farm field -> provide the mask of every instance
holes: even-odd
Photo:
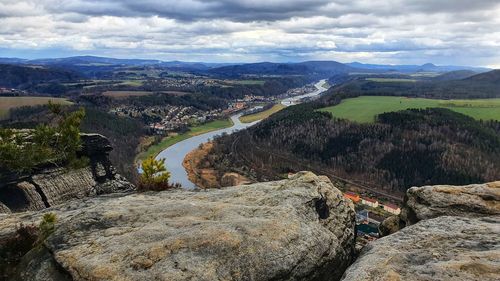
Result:
[[[12,108],[20,107],[25,106],[31,106],[47,104],[50,101],[57,104],[68,105],[72,104],[70,101],[64,98],[42,97],[35,97],[24,96],[20,97],[0,97],[0,120],[8,117],[9,111]]]
[[[414,79],[396,78],[366,78],[365,80],[369,81],[378,82],[393,82],[391,83],[400,82],[410,82],[412,83],[418,81]]]
[[[124,98],[138,96],[144,96],[151,95],[154,93],[147,91],[107,91],[102,93],[102,95],[114,98]]]
[[[330,112],[334,117],[347,119],[362,123],[369,123],[374,122],[376,115],[386,112],[390,112],[403,110],[411,108],[420,108],[437,107],[446,108],[472,117],[478,120],[500,120],[500,99],[456,100],[441,100],[417,98],[396,97],[382,96],[363,96],[344,100],[338,105],[321,109],[320,111]]]
[[[264,119],[286,107],[280,103],[275,105],[271,108],[267,110],[253,114],[243,116],[239,118],[242,123],[250,123],[255,121]]]
[[[228,83],[232,84],[249,85],[264,85],[265,81],[261,80],[229,80]]]
[[[142,152],[136,158],[139,162],[151,156],[155,156],[165,149],[179,142],[192,137],[209,132],[233,126],[233,122],[228,118],[228,119],[212,121],[198,126],[191,127],[189,132],[184,133],[173,136],[165,137],[162,141],[157,144],[150,146],[146,151]]]

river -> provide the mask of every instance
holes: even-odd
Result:
[[[292,97],[284,99],[281,103],[286,106],[296,105],[296,104],[300,103],[301,100],[305,98],[309,98],[317,96],[327,90],[329,89],[322,86],[326,83],[326,79],[323,80],[321,80],[314,85],[317,89],[316,91],[306,94]]]
[[[201,144],[210,141],[216,136],[226,133],[228,134],[252,126],[260,121],[256,121],[252,123],[241,123],[239,118],[242,114],[241,113],[230,117],[233,123],[233,126],[228,128],[217,130],[196,136],[190,138],[179,142],[171,146],[159,153],[156,159],[166,159],[165,163],[167,170],[171,173],[170,182],[181,184],[183,188],[190,189],[197,188],[188,178],[188,175],[185,169],[182,165],[184,159],[187,154],[198,147]],[[282,102],[283,105],[288,106],[300,103],[300,99],[308,97],[316,96],[327,90],[323,85],[327,80],[322,80],[315,84],[317,90],[311,93],[306,94],[285,99]]]

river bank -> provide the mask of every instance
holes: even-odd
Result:
[[[189,179],[188,174],[183,165],[184,160],[186,155],[197,148],[204,143],[211,141],[215,137],[224,133],[229,134],[235,131],[246,128],[255,124],[256,122],[243,124],[239,119],[242,113],[231,116],[231,119],[233,126],[226,128],[212,131],[185,139],[165,149],[156,156],[156,159],[166,159],[165,165],[167,169],[171,174],[170,182],[175,183],[180,183],[185,189],[193,189],[197,187]]]
[[[209,188],[219,188],[229,186],[243,185],[252,183],[248,178],[236,173],[225,173],[223,175],[213,168],[205,168],[206,163],[203,163],[206,156],[210,153],[213,148],[213,142],[208,142],[202,144],[197,148],[187,154],[183,161],[183,165],[188,175],[188,179],[198,187],[206,189]]]
[[[155,159],[166,159],[165,164],[167,169],[171,174],[170,182],[175,183],[180,183],[185,189],[194,189],[199,186],[191,180],[190,177],[196,180],[197,175],[206,174],[206,180],[215,184],[214,180],[214,176],[218,176],[217,180],[220,185],[224,181],[225,184],[230,184],[231,182],[246,181],[237,174],[231,175],[220,175],[208,170],[196,173],[198,167],[189,167],[189,174],[184,165],[185,159],[188,154],[210,141],[215,137],[224,134],[230,134],[234,132],[251,126],[259,122],[259,120],[249,123],[242,123],[240,119],[242,113],[231,116],[231,121],[233,122],[233,126],[227,128],[216,130],[184,139],[168,147],[157,155]],[[281,105],[288,106],[300,103],[303,98],[315,98],[328,89],[322,87],[326,80],[322,80],[315,84],[316,91],[304,95],[288,98],[282,101]],[[196,157],[204,157],[201,153],[207,153],[206,152],[193,152]],[[195,163],[188,160],[188,165],[192,165]]]
[[[164,150],[173,145],[179,142],[195,136],[211,132],[217,130],[221,129],[228,128],[234,125],[234,124],[230,117],[226,119],[218,120],[213,121],[203,124],[197,126],[191,127],[189,131],[185,133],[166,137],[162,139],[159,143],[151,145],[144,151],[138,154],[135,162],[138,163],[151,156],[155,157]]]

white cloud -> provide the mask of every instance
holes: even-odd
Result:
[[[0,0],[0,49],[21,55],[38,50],[66,50],[76,54],[117,55],[131,57],[216,61],[285,61],[311,59],[324,59],[344,61],[358,60],[371,63],[416,63],[433,62],[442,64],[499,65],[500,59],[497,51],[500,44],[500,9],[498,1],[486,0],[472,2],[463,0],[434,1],[428,0],[392,0],[384,1],[362,0],[179,0],[152,1],[114,0]]]

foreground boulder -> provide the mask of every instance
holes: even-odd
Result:
[[[401,214],[385,220],[380,227],[380,231],[383,236],[393,233],[406,226],[414,224],[422,220],[445,216],[479,217],[493,215],[500,215],[500,181],[495,182],[462,186],[438,185],[434,186],[412,187],[407,192]]]
[[[72,199],[81,198],[98,195],[131,190],[135,187],[127,181],[115,171],[109,160],[108,155],[112,148],[108,139],[101,135],[97,134],[82,134],[81,137],[83,145],[80,155],[89,158],[89,166],[78,169],[70,169],[53,167],[49,167],[40,169],[31,175],[26,175],[12,178],[5,182],[0,182],[0,213],[31,211],[39,210],[57,205]]]
[[[37,280],[37,276],[50,280],[338,280],[351,261],[355,237],[354,229],[355,215],[352,203],[344,198],[326,177],[318,177],[311,173],[300,173],[287,180],[198,192],[178,190],[156,193],[133,194],[124,196],[110,195],[85,199],[50,210],[59,217],[55,232],[45,241],[44,250],[34,250],[25,256],[14,278]],[[0,237],[9,237],[20,222],[39,221],[41,212],[18,214],[0,215]],[[54,272],[58,270],[57,279],[48,279]]]
[[[379,228],[383,235],[387,235],[364,248],[359,258],[345,273],[343,280],[355,281],[374,280],[455,280],[459,281],[478,280],[500,280],[500,182],[463,186],[454,186],[444,185],[417,187],[409,189],[400,215],[387,218]]]
[[[394,234],[390,235],[368,245],[363,251],[360,258],[347,270],[342,280],[349,281],[388,280],[423,281],[440,280],[469,281],[473,280],[490,281],[500,280],[500,220],[499,216],[479,218],[473,218],[442,216],[442,217],[426,220],[407,227]]]

